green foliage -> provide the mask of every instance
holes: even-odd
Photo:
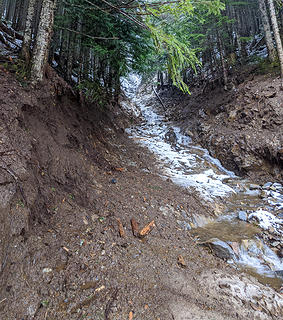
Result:
[[[96,81],[83,80],[77,87],[77,88],[83,92],[88,102],[95,103],[102,108],[105,106],[108,100],[107,94],[105,90],[101,84]]]
[[[252,40],[254,38],[251,36],[249,37],[240,37],[240,41],[243,42],[248,42]]]
[[[17,79],[23,87],[26,87],[28,85],[29,73],[29,69],[25,61],[19,58],[16,60],[14,60],[8,63],[8,62],[3,65],[5,69],[9,70],[13,73],[15,73]]]
[[[262,75],[267,74],[280,75],[280,64],[278,59],[272,62],[271,63],[269,59],[265,59],[258,57],[254,57],[252,62],[257,65],[256,73]]]
[[[203,34],[190,31],[196,27],[191,28],[194,24],[205,20],[207,15],[218,15],[226,6],[219,0],[204,0],[194,1],[190,0],[174,1],[163,4],[159,1],[144,2],[136,0],[127,5],[119,0],[109,0],[105,1],[95,0],[88,1],[78,0],[65,0],[64,14],[56,17],[57,33],[65,28],[78,30],[75,35],[75,41],[85,48],[90,47],[98,65],[94,79],[89,77],[87,71],[79,85],[86,92],[90,100],[98,101],[101,93],[101,87],[105,87],[107,92],[111,92],[111,88],[118,86],[120,77],[125,75],[130,71],[150,74],[160,70],[167,69],[174,84],[182,90],[188,93],[188,88],[182,79],[182,70],[189,68],[195,69],[196,65],[200,65],[197,55],[201,48],[196,43],[203,38]],[[61,31],[61,36],[66,37],[66,42],[70,41],[68,31]],[[79,67],[81,63],[79,60],[75,72],[80,73]]]
[[[156,47],[160,50],[158,51],[167,55],[167,66],[169,74],[173,80],[173,84],[185,92],[189,92],[188,86],[184,82],[180,71],[188,67],[192,67],[195,71],[195,66],[200,63],[195,53],[195,50],[192,49],[187,45],[183,43],[173,36],[165,33],[161,30],[153,26],[148,24],[149,27],[154,38]]]
[[[182,71],[189,68],[196,72],[196,66],[200,66],[201,64],[196,54],[201,51],[199,44],[205,39],[205,35],[199,32],[199,26],[205,23],[207,17],[212,16],[218,16],[225,7],[221,1],[203,1],[193,2],[188,0],[182,1],[176,4],[166,4],[157,8],[150,8],[146,10],[151,14],[147,19],[146,23],[153,37],[155,45],[158,50],[159,56],[163,57],[163,63],[166,63],[168,72],[175,86],[185,92],[189,92],[189,88],[183,79]]]

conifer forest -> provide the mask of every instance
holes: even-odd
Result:
[[[281,1],[265,0],[235,1],[204,0],[194,1],[96,1],[80,0],[53,1],[1,0],[1,20],[3,31],[12,28],[6,35],[1,34],[1,38],[7,47],[12,47],[19,52],[29,70],[33,82],[42,80],[43,69],[47,61],[69,82],[83,87],[90,91],[117,95],[119,91],[119,79],[130,71],[135,71],[147,74],[159,73],[159,82],[170,81],[182,90],[188,90],[187,84],[197,74],[201,79],[220,78],[224,86],[228,85],[227,75],[232,67],[249,62],[253,59],[261,59],[253,54],[259,48],[268,52],[262,52],[262,56],[268,55],[270,62],[283,64],[282,49],[280,34],[282,29],[283,13]],[[21,42],[12,42],[15,38]]]

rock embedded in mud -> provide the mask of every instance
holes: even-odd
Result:
[[[177,138],[173,128],[168,128],[170,129],[166,132],[165,137],[165,141],[170,142],[168,143],[175,144],[177,142]]]
[[[248,217],[246,212],[244,211],[239,211],[238,214],[238,219],[243,221],[247,221]]]
[[[213,251],[213,252],[216,256],[224,260],[228,260],[233,258],[235,255],[231,247],[225,242],[216,238],[212,239],[211,239],[204,243]]]

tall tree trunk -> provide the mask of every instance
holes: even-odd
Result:
[[[23,31],[25,28],[25,22],[27,18],[28,1],[26,0],[21,0],[21,6],[20,4],[19,14],[17,22],[16,29],[18,31]]]
[[[12,8],[13,4],[12,1],[9,1],[6,9],[5,20],[9,21],[11,16]]]
[[[5,0],[0,0],[0,19],[2,19],[3,14],[4,16],[5,6]]]
[[[32,38],[32,23],[35,11],[35,4],[36,0],[29,0],[28,10],[27,13],[26,24],[25,28],[24,37],[22,48],[22,52],[21,53],[27,64],[31,63],[30,62],[30,49]]]
[[[74,33],[70,33],[69,38],[68,53],[67,60],[67,64],[66,77],[68,81],[71,81],[72,79],[73,64],[74,56],[74,50],[76,37]]]
[[[269,7],[270,11],[271,20],[273,29],[277,50],[278,55],[280,64],[281,78],[281,87],[283,90],[283,51],[282,44],[279,31],[276,15],[274,4],[273,0],[268,0]]]
[[[22,0],[18,0],[15,6],[15,9],[13,17],[12,24],[13,29],[15,29],[16,31],[17,22],[19,18],[20,13],[20,9],[22,5]]]
[[[217,36],[219,52],[221,63],[223,75],[224,89],[227,90],[228,78],[226,65],[224,57],[224,54],[222,40],[218,30],[217,31]]]
[[[38,31],[36,39],[36,43],[33,52],[31,72],[31,78],[33,85],[41,81],[42,81],[44,74],[44,70],[47,62],[48,54],[49,47],[52,33],[54,17],[54,11],[56,3],[56,0],[44,0],[42,6]]]
[[[262,23],[264,31],[266,43],[268,49],[269,57],[270,61],[275,61],[276,57],[276,50],[274,46],[273,40],[271,32],[271,27],[269,22],[269,18],[267,12],[267,8],[265,2],[265,0],[258,0],[259,4],[259,7],[262,19]]]

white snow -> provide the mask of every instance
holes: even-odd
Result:
[[[275,216],[271,213],[261,208],[260,209],[250,214],[248,218],[250,220],[256,220],[261,228],[265,230],[267,230],[270,228],[274,228],[276,232],[283,233],[280,227],[280,224],[283,224],[283,219],[280,219]]]

